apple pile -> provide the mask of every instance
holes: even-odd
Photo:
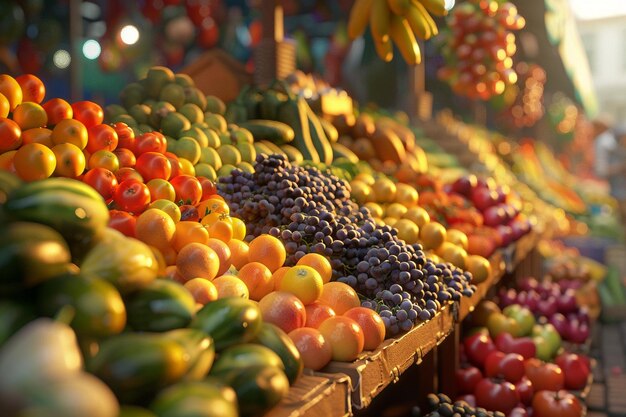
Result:
[[[561,280],[556,282],[546,281],[539,282],[535,277],[525,277],[519,284],[519,289],[501,289],[499,295],[499,305],[505,309],[512,305],[522,305],[539,319],[545,321],[553,326],[564,340],[578,344],[584,343],[590,337],[590,319],[587,308],[578,304],[576,296],[576,290],[582,282],[574,280]]]
[[[460,399],[472,405],[495,411],[499,411],[509,416],[526,416],[533,409],[533,416],[552,415],[545,412],[545,403],[561,397],[576,398],[565,390],[582,390],[588,382],[590,370],[589,358],[584,355],[566,352],[561,349],[561,339],[554,326],[549,323],[537,324],[533,315],[527,308],[512,304],[500,311],[499,307],[491,301],[482,301],[471,315],[470,323],[481,326],[462,340],[461,358],[462,366],[456,373],[456,389]],[[577,400],[569,403],[577,405],[575,415],[581,415],[582,409]]]
[[[516,84],[517,74],[513,67],[512,57],[516,51],[515,36],[511,31],[523,29],[526,20],[518,14],[516,6],[509,2],[491,0],[472,0],[458,5],[453,8],[447,19],[449,29],[445,32],[447,37],[441,51],[447,64],[438,71],[439,78],[449,83],[456,94],[463,95],[473,99],[487,100],[492,97],[503,93],[507,85]]]

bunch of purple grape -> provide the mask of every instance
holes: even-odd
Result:
[[[397,238],[397,230],[387,225],[378,226],[367,208],[360,207],[350,199],[349,184],[335,176],[312,167],[306,168],[290,164],[285,157],[278,155],[258,155],[254,174],[235,169],[231,175],[220,179],[218,189],[230,207],[231,214],[246,222],[248,233],[247,240],[266,232],[280,238],[285,246],[287,254],[286,265],[293,265],[307,253],[313,252],[326,255],[330,260],[333,271],[333,279],[350,285],[363,297],[362,305],[379,312],[390,335],[409,330],[417,323],[432,318],[441,307],[450,301],[458,301],[463,296],[472,296],[476,286],[470,284],[472,276],[448,263],[436,263],[427,258],[420,244],[409,245]]]

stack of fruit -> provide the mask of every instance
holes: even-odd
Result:
[[[515,35],[511,31],[522,29],[525,25],[525,19],[517,13],[517,8],[513,3],[493,0],[473,0],[456,6],[449,16],[446,40],[442,47],[442,53],[448,64],[439,70],[439,77],[450,84],[455,93],[474,99],[487,100],[493,96],[502,94],[506,86],[515,84],[518,76],[513,68],[512,58],[516,51]]]
[[[485,327],[477,329],[463,339],[462,364],[456,375],[458,398],[476,406],[510,415],[520,416],[533,415],[549,416],[563,405],[562,414],[567,410],[574,416],[582,416],[583,406],[571,391],[580,391],[588,385],[590,376],[590,359],[584,355],[564,352],[561,348],[561,338],[552,324],[537,325],[532,313],[526,308],[516,304],[508,305],[501,312],[496,304],[483,300],[471,317],[472,324]]]

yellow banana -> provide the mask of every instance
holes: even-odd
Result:
[[[422,39],[428,39],[432,36],[432,32],[429,24],[424,18],[422,13],[412,4],[409,12],[405,16],[414,35]]]
[[[393,58],[393,45],[390,38],[389,37],[384,41],[379,41],[374,39],[375,48],[378,55],[384,62],[390,62]]]
[[[448,12],[445,6],[445,0],[419,0],[420,3],[432,14],[436,16],[446,16]]]
[[[356,0],[351,8],[347,28],[349,37],[352,39],[356,39],[364,33],[370,18],[373,0]]]
[[[421,62],[421,53],[416,39],[406,19],[400,16],[394,15],[391,20],[390,33],[391,38],[398,48],[406,62],[410,65],[415,65]]]
[[[373,2],[370,14],[370,27],[371,33],[374,39],[380,42],[383,42],[389,38],[389,33],[391,17],[392,13],[388,7],[387,0],[373,0]]]
[[[419,0],[410,0],[414,8],[417,9],[422,16],[423,20],[429,25],[431,32],[431,36],[434,36],[438,34],[438,29],[434,20],[430,15],[426,9]]]
[[[394,14],[404,16],[408,11],[410,6],[411,0],[387,0],[389,7]]]

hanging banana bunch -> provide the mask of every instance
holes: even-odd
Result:
[[[369,24],[377,53],[383,61],[388,62],[393,59],[393,44],[395,44],[406,62],[411,65],[415,65],[421,62],[421,53],[416,39],[428,39],[438,33],[437,25],[431,15],[444,16],[448,13],[445,7],[445,0],[356,0],[350,12],[348,23],[348,34],[351,39],[355,39],[363,34]]]

